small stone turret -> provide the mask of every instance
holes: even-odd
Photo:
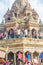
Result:
[[[32,16],[37,23],[38,20],[39,15],[38,14],[33,8],[32,12]]]

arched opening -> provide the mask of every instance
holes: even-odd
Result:
[[[25,62],[29,63],[27,62],[31,61],[31,54],[28,50],[25,54]]]
[[[33,63],[39,64],[39,53],[35,51],[33,54]]]
[[[37,32],[33,27],[32,32],[32,38],[37,38]]]
[[[19,50],[16,54],[16,64],[22,64],[23,62],[23,53],[20,51]]]
[[[35,51],[33,54],[33,58],[37,58],[38,60],[39,53]]]
[[[33,59],[34,63],[38,63],[39,61],[39,53],[35,51],[33,54]]]
[[[14,38],[14,30],[12,29],[11,28],[8,32],[8,38]]]
[[[13,52],[9,52],[8,55],[8,59],[9,61],[13,60],[14,62],[14,53]]]

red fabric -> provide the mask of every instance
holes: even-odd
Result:
[[[28,59],[26,57],[25,62],[28,63]]]
[[[6,64],[10,64],[10,62],[8,61],[6,61]]]

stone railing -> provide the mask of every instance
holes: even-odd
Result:
[[[0,40],[0,45],[4,45],[11,44],[38,44],[43,45],[43,39],[39,39],[27,38],[13,38],[15,39],[10,39],[4,40]]]
[[[5,43],[5,45],[10,44],[22,43],[23,39],[23,38],[18,39],[20,38],[13,38],[15,39],[10,39],[4,40],[0,40],[0,45],[4,45]]]
[[[43,39],[38,39],[28,38],[24,38],[23,41],[24,44],[36,45],[40,45],[43,46]]]

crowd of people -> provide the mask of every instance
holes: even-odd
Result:
[[[29,28],[24,28],[20,29],[19,26],[16,30],[10,29],[9,31],[1,32],[0,33],[0,40],[8,39],[12,38],[16,38],[29,37],[30,35],[29,31],[30,32],[28,29]],[[38,38],[36,37],[41,38],[41,36],[37,36],[37,31],[34,29],[33,28],[31,32],[32,38]]]
[[[39,64],[37,59],[34,59],[32,63],[31,60],[31,54],[27,51],[25,54],[25,61],[23,61],[24,56],[23,55],[20,51],[17,55],[17,60],[16,58],[17,62],[17,65],[39,65]]]
[[[9,31],[5,32],[1,32],[0,35],[0,40],[10,38],[8,39],[13,38],[19,38],[24,37],[28,37],[28,33],[29,33],[27,28],[21,30],[20,28],[15,29],[17,30],[10,29]]]
[[[6,61],[5,64],[6,65],[39,65],[37,58],[36,60],[35,58],[32,64],[31,60],[31,56],[29,52],[27,51],[25,54],[25,61],[24,58],[23,53],[19,51],[16,55],[16,62],[12,59]]]
[[[0,64],[3,65],[15,65],[13,61],[13,60],[12,58],[10,62],[9,60],[5,61],[4,58],[2,62],[0,60]]]
[[[31,56],[29,52],[27,51],[24,56],[23,53],[19,51],[16,55],[16,63],[13,58],[9,59],[8,60],[3,62],[3,65],[39,65],[37,58],[36,60],[35,58],[32,64],[31,60]],[[25,59],[24,61],[24,57],[25,55]],[[1,63],[0,62],[0,64],[1,64]]]
[[[19,60],[17,63],[13,62],[12,58],[11,61],[8,60],[1,63],[0,64],[3,65],[41,65],[38,63],[34,63],[30,62],[26,63],[28,62],[23,62]]]

